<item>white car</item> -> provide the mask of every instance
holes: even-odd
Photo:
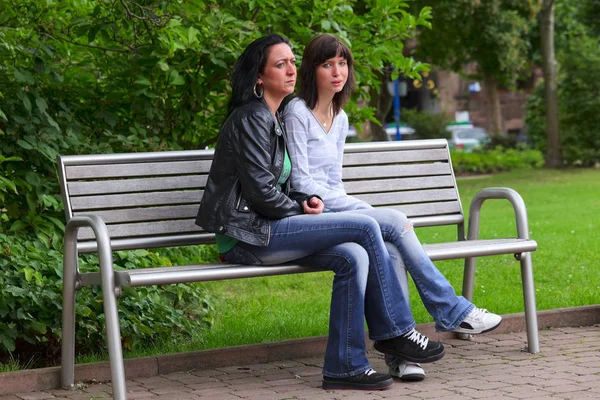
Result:
[[[451,137],[448,142],[450,147],[460,151],[470,152],[476,148],[483,147],[490,140],[488,133],[482,128],[472,126],[460,125],[448,129],[451,133]]]

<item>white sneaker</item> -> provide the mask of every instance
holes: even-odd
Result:
[[[389,375],[396,377],[403,381],[422,381],[425,377],[425,373],[423,369],[420,364],[406,361],[402,361],[402,362],[395,370],[388,366],[388,371]]]
[[[498,315],[488,312],[486,309],[476,308],[467,315],[467,316],[453,332],[469,334],[476,334],[488,332],[494,330],[500,325],[502,318]]]

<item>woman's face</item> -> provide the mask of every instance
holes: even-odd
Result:
[[[296,71],[295,58],[291,49],[286,43],[281,43],[271,47],[263,70],[259,75],[258,83],[263,85],[265,95],[268,97],[279,98],[283,99],[286,96],[294,92],[294,88],[296,80]]]
[[[339,56],[328,59],[317,67],[315,77],[317,90],[319,94],[334,94],[339,92],[343,89],[348,77],[348,66],[346,58]]]

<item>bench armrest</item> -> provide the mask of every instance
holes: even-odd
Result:
[[[114,286],[114,277],[111,240],[105,223],[98,215],[86,214],[75,216],[68,221],[65,229],[64,240],[64,285],[73,284],[78,290],[78,282],[67,282],[78,275],[78,262],[77,235],[80,228],[85,227],[89,227],[93,230],[96,237],[100,268],[103,282],[112,282]]]
[[[485,200],[492,199],[504,199],[510,201],[515,212],[517,233],[519,239],[529,239],[528,221],[525,204],[521,196],[515,190],[508,188],[499,188],[494,187],[482,189],[478,192],[472,200],[470,207],[467,240],[477,240],[479,232],[481,208]]]
[[[77,233],[81,227],[90,227],[94,232],[97,244],[105,315],[109,356],[111,363],[111,374],[116,398],[125,398],[124,369],[123,365],[116,297],[120,295],[120,288],[115,288],[115,280],[110,237],[105,223],[99,216],[88,214],[83,214],[71,218],[66,225],[64,241],[63,288],[63,343],[61,353],[62,358],[61,387],[71,387],[74,381],[75,333],[75,292],[80,287],[78,264]],[[124,377],[122,382],[117,380],[116,376]]]

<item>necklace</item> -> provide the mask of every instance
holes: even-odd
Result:
[[[313,109],[313,113],[321,125],[327,130],[327,127],[331,120],[332,123],[333,121],[332,104],[330,103],[328,108],[327,109],[327,113],[324,115],[316,112],[316,108],[314,111]]]

